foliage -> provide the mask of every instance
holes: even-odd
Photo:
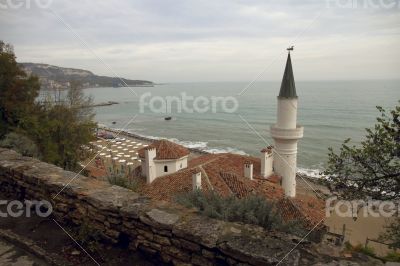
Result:
[[[87,143],[93,139],[93,133],[96,125],[93,121],[94,116],[93,111],[90,107],[92,100],[84,95],[82,89],[77,82],[71,81],[69,90],[65,93],[58,91],[55,92],[55,97],[53,101],[41,101],[37,100],[40,88],[40,85],[37,77],[29,76],[17,65],[15,56],[12,47],[0,41],[0,138],[10,132],[16,132],[25,136],[33,141],[36,145],[38,149],[38,157],[47,162],[55,164],[69,170],[73,170],[77,169],[79,161],[84,159],[80,150],[81,146]]]
[[[400,106],[396,106],[395,109],[388,112],[381,107],[377,107],[381,115],[377,119],[377,124],[371,129],[366,129],[367,133],[366,139],[361,142],[361,147],[351,146],[348,144],[351,139],[347,139],[342,145],[339,154],[334,153],[332,148],[329,149],[329,155],[328,166],[325,172],[329,177],[333,184],[333,190],[340,192],[343,197],[347,198],[358,199],[367,197],[371,197],[375,199],[388,200],[400,199]]]
[[[352,252],[362,253],[369,256],[373,257],[377,257],[376,256],[374,249],[371,247],[366,247],[360,244],[353,246],[350,242],[346,241],[344,244],[345,246],[344,250],[348,252],[354,253]]]
[[[366,247],[360,244],[358,245],[354,247],[353,246],[353,251],[356,252],[362,253],[369,256],[373,257],[377,257],[376,256],[374,249],[371,247],[366,246]]]
[[[12,46],[1,41],[0,42],[0,138],[7,134],[14,128],[22,128],[30,119],[30,115],[35,112],[35,107],[34,103],[40,89],[40,86],[38,78],[33,76],[29,76],[22,70],[18,67]]]
[[[37,145],[29,138],[21,134],[15,133],[16,132],[11,132],[6,135],[3,140],[0,141],[0,146],[6,148],[12,149],[20,153],[25,156],[36,157],[37,157],[39,153]]]
[[[137,180],[130,177],[128,177],[124,175],[112,173],[107,177],[108,181],[110,184],[122,187],[129,189],[133,191],[137,191],[139,185]]]
[[[378,106],[377,108],[381,115],[377,119],[377,124],[371,129],[366,129],[367,133],[366,139],[361,142],[361,147],[349,146],[350,139],[347,139],[342,146],[339,154],[334,153],[332,148],[329,149],[328,169],[324,172],[329,176],[333,186],[331,189],[340,193],[343,198],[354,199],[360,199],[368,197],[379,200],[400,200],[400,106],[396,106],[393,110],[388,111]],[[386,227],[387,231],[381,236],[382,240],[390,241],[392,247],[399,248],[400,242],[400,218]]]
[[[400,248],[400,218],[397,218],[396,220],[392,222],[387,226],[386,225],[386,230],[380,237],[381,240],[384,241],[388,241],[390,242],[389,247],[397,249]]]
[[[287,232],[300,235],[305,232],[299,221],[284,222],[282,218],[277,211],[275,204],[269,201],[262,196],[254,195],[241,199],[239,199],[233,196],[226,197],[222,197],[215,192],[205,193],[199,190],[178,195],[175,200],[184,206],[191,208],[193,207],[199,210],[201,214],[209,217],[232,222],[239,222],[258,225],[268,230],[275,230]]]
[[[396,252],[391,252],[387,254],[384,258],[385,261],[394,262],[400,262],[400,253]]]
[[[87,107],[91,100],[85,98],[81,89],[78,84],[71,83],[71,87],[65,97],[58,101],[47,103],[42,105],[42,111],[39,116],[40,126],[35,128],[39,131],[33,132],[38,143],[41,148],[44,160],[58,165],[66,169],[74,170],[77,166],[78,161],[83,160],[82,154],[80,150],[81,146],[86,144],[93,139],[93,133],[96,125],[93,121],[94,114],[91,109]]]
[[[93,228],[89,225],[88,221],[84,220],[80,227],[75,230],[74,231],[74,237],[78,243],[88,249],[92,252],[97,252],[100,248],[99,242],[101,241],[101,235],[99,231]]]

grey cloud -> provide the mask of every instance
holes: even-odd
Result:
[[[284,0],[276,1],[254,0],[137,0],[99,1],[91,0],[71,1],[54,0],[49,11],[38,8],[11,10],[0,9],[0,36],[4,41],[13,43],[21,61],[47,60],[51,63],[79,67],[86,67],[100,74],[109,74],[98,61],[51,11],[55,11],[84,39],[97,54],[115,67],[125,76],[135,78],[145,77],[154,80],[179,80],[181,66],[170,67],[169,64],[185,64],[184,70],[188,79],[200,80],[199,75],[205,80],[215,79],[219,75],[222,80],[233,79],[250,80],[273,56],[282,51],[300,34],[295,44],[301,49],[297,51],[299,57],[314,58],[314,61],[307,60],[304,69],[313,68],[310,64],[314,62],[322,62],[327,58],[334,61],[330,65],[337,66],[344,55],[353,54],[353,60],[360,60],[367,70],[366,77],[377,76],[392,77],[396,75],[392,70],[394,58],[378,50],[395,48],[399,43],[400,26],[399,9],[371,8],[351,9],[333,5],[328,6],[326,1],[312,0]],[[360,44],[369,52],[370,60],[368,64],[357,49]],[[315,76],[334,79],[329,77],[329,66],[318,68],[321,74]],[[352,69],[345,73],[331,72],[343,77],[351,76]],[[388,65],[388,69],[373,69],[378,60],[380,66]],[[341,45],[334,40],[345,40],[346,46]],[[300,78],[309,78],[309,75],[300,74]],[[208,70],[215,66],[213,74]],[[359,43],[361,39],[356,36],[362,36],[363,44]],[[152,73],[145,72],[152,68]],[[264,78],[272,78],[267,74]]]

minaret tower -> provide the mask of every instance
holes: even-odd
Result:
[[[274,172],[282,177],[282,187],[287,197],[296,197],[296,183],[297,161],[297,141],[303,137],[303,127],[297,125],[297,110],[298,98],[296,91],[294,77],[292,68],[290,51],[293,51],[293,46],[288,49],[288,56],[278,99],[277,118],[277,123],[271,127],[271,135],[275,142],[275,147],[273,156],[274,162]]]

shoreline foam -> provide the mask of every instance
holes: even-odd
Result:
[[[136,133],[131,132],[126,130],[114,129],[104,126],[99,126],[98,128],[118,135],[123,136],[134,138],[144,141],[151,142],[161,139],[166,139],[181,145],[187,148],[192,152],[201,155],[206,154],[231,153],[243,155],[249,155],[245,152],[231,147],[207,147],[208,142],[196,141],[182,141],[175,138],[165,138],[154,136],[147,136]],[[298,174],[301,174],[313,179],[320,179],[325,177],[322,173],[324,171],[320,169],[298,167]]]

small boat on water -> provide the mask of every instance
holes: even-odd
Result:
[[[114,122],[113,120],[112,124],[116,124],[115,120]]]
[[[171,117],[165,117],[164,119],[167,121],[171,120],[173,118]]]

